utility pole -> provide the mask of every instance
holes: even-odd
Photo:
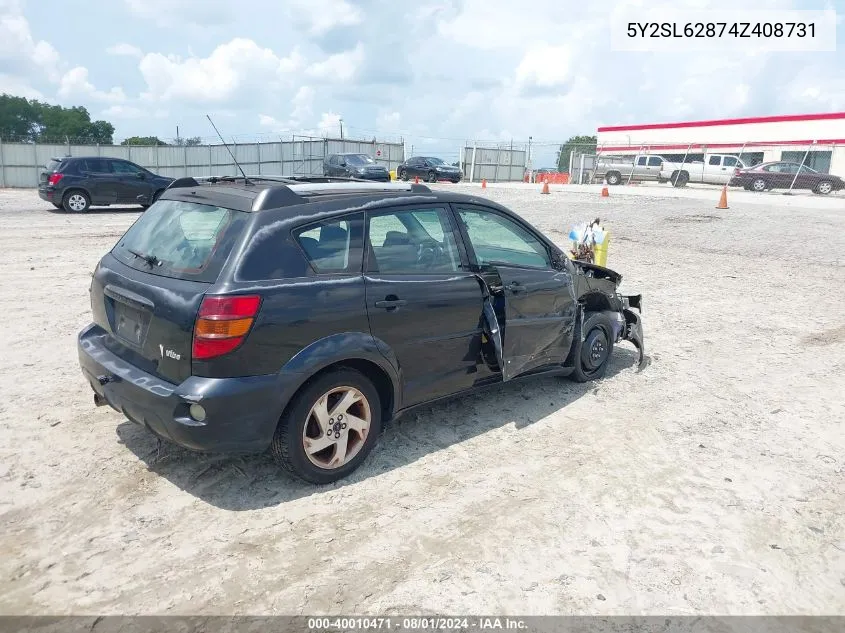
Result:
[[[529,136],[528,143],[528,150],[527,163],[529,174],[529,182],[533,182],[533,174],[532,161],[531,154],[532,136]]]
[[[341,118],[339,119],[340,131],[340,139],[343,140],[343,119]]]
[[[180,137],[179,134],[179,127],[177,124],[176,129],[176,142],[178,143]]]

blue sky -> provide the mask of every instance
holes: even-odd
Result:
[[[213,136],[204,114],[209,113],[226,136],[245,141],[270,140],[295,134],[336,134],[341,116],[347,137],[403,139],[418,153],[434,153],[455,161],[463,139],[523,143],[533,136],[537,167],[554,161],[555,145],[573,134],[594,133],[598,125],[845,110],[845,0],[769,0],[765,8],[835,9],[838,15],[837,53],[766,53],[758,51],[671,54],[611,52],[609,10],[622,7],[724,9],[728,15],[735,2],[697,0],[601,2],[486,0],[272,0],[0,0],[0,91],[67,105],[85,105],[94,117],[113,122],[118,140],[135,134],[174,138],[177,124],[182,136]]]

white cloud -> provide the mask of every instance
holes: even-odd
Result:
[[[342,117],[338,114],[331,112],[321,114],[321,118],[317,125],[317,130],[320,136],[339,136],[340,132],[340,121]]]
[[[572,53],[569,47],[565,45],[557,46],[551,46],[543,43],[526,51],[516,71],[516,79],[518,84],[531,84],[541,87],[550,87],[562,85],[571,78]]]
[[[106,92],[98,90],[88,80],[89,73],[86,67],[77,66],[66,72],[62,77],[59,84],[58,92],[58,96],[64,98],[88,98],[100,101],[113,102],[121,102],[126,100],[126,96],[121,87],[113,87],[110,91]]]
[[[364,49],[363,44],[359,42],[354,49],[350,51],[346,51],[330,56],[324,60],[313,64],[306,69],[306,74],[311,77],[323,80],[344,82],[353,79],[364,60]]]
[[[396,111],[381,110],[376,119],[376,130],[382,133],[392,134],[401,129],[401,113]]]
[[[143,57],[143,53],[141,49],[133,45],[126,43],[119,43],[106,49],[107,54],[117,56],[122,56],[135,57],[139,58]]]
[[[146,97],[165,101],[173,99],[196,102],[225,103],[240,97],[244,99],[254,98],[254,94],[245,92],[247,87],[255,87],[263,91],[273,87],[279,80],[302,66],[303,60],[296,48],[288,57],[280,58],[269,48],[261,48],[252,39],[236,38],[218,47],[206,58],[192,57],[184,59],[177,56],[166,56],[160,53],[151,53],[144,56],[139,66],[148,88]],[[239,90],[245,91],[241,95],[237,94]]]
[[[153,118],[160,119],[166,118],[169,114],[167,110],[157,109],[151,113],[148,109],[130,105],[120,104],[116,104],[109,107],[102,112],[102,116],[106,118],[119,119],[139,119],[152,116]]]
[[[362,11],[345,0],[288,0],[287,4],[291,16],[295,21],[305,24],[310,35],[322,35],[338,27],[347,26],[353,26],[361,23],[363,19]]]
[[[20,2],[0,2],[0,65],[7,74],[27,78],[34,72],[44,76],[51,81],[58,81],[61,75],[60,70],[61,66],[59,54],[51,44],[42,40],[37,41],[33,38],[28,21],[22,12]]]
[[[19,77],[5,74],[0,74],[0,93],[4,93],[29,99],[44,100],[45,96],[38,90],[31,86],[27,80]]]

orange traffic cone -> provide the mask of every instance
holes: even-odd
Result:
[[[417,176],[415,176],[414,180],[414,184],[419,184],[419,177]]]
[[[549,183],[548,185],[548,180],[544,180],[543,187],[541,193],[544,194],[550,194]]]
[[[727,202],[727,185],[724,185],[723,188],[718,205],[715,207],[718,209],[729,209]]]
[[[482,179],[482,183],[481,186],[482,188],[486,188],[487,187],[487,183],[486,179]]]
[[[601,191],[601,197],[609,197],[609,191],[608,187],[603,187]]]

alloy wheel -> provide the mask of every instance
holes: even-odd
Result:
[[[362,449],[370,429],[372,414],[369,402],[362,392],[351,386],[340,386],[332,389],[321,396],[312,407],[304,426],[302,440],[305,453],[310,462],[317,467],[330,470],[340,468],[354,458]]]

